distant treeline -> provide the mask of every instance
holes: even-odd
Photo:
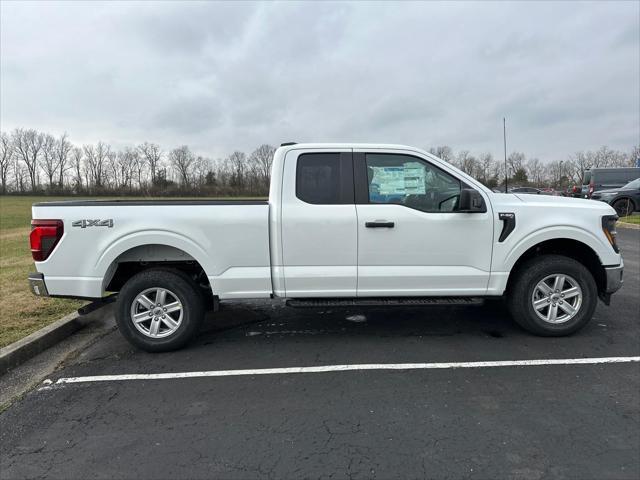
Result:
[[[9,133],[0,132],[0,176],[2,193],[23,194],[132,195],[207,196],[264,196],[268,194],[271,164],[275,147],[263,144],[250,153],[235,151],[225,158],[214,159],[194,154],[186,144],[166,151],[157,144],[147,142],[117,150],[105,143],[73,145],[66,134],[57,137],[31,129],[17,129]],[[579,183],[585,170],[592,167],[633,166],[640,153],[640,146],[635,146],[627,152],[616,151],[604,146],[596,151],[577,152],[565,159],[543,163],[537,158],[527,158],[522,152],[512,152],[507,159],[508,176],[511,184],[546,186],[560,188]],[[471,175],[491,188],[504,183],[505,173],[504,161],[496,160],[490,152],[474,155],[464,149],[455,153],[449,145],[429,149],[434,154]]]

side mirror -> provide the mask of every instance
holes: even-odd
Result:
[[[477,190],[465,188],[460,191],[460,195],[458,209],[459,212],[472,213],[483,213],[487,211],[484,199],[481,194]]]

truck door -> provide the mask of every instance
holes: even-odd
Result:
[[[354,149],[354,163],[358,225],[358,296],[436,296],[458,295],[463,296],[482,295],[486,293],[489,281],[493,238],[493,222],[490,203],[486,197],[487,212],[464,213],[456,211],[460,191],[465,185],[461,180],[423,157],[404,153],[360,151]]]
[[[353,167],[351,149],[322,150],[289,150],[286,155],[283,173],[281,218],[280,222],[282,245],[282,255],[285,295],[292,298],[356,296],[357,274],[357,224],[354,200]]]

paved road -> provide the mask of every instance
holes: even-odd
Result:
[[[32,392],[0,416],[1,478],[280,478],[303,477],[334,478],[516,478],[640,479],[640,367],[639,363],[601,365],[565,365],[446,370],[366,371],[70,384]],[[640,356],[640,231],[620,230],[620,240],[626,263],[625,285],[608,308],[600,304],[590,325],[573,337],[548,339],[531,336],[512,324],[499,301],[480,307],[378,310],[295,310],[258,302],[227,304],[190,348],[169,354],[151,355],[134,350],[114,331],[52,375],[51,380],[74,376],[370,363],[445,362],[625,356]]]

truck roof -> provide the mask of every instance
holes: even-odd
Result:
[[[282,144],[279,148],[288,149],[335,148],[339,148],[343,149],[348,148],[360,148],[383,149],[395,149],[421,151],[423,150],[413,146],[398,144],[370,143],[352,143],[348,142],[332,143],[323,143],[319,142],[315,143],[303,143],[287,142]]]

